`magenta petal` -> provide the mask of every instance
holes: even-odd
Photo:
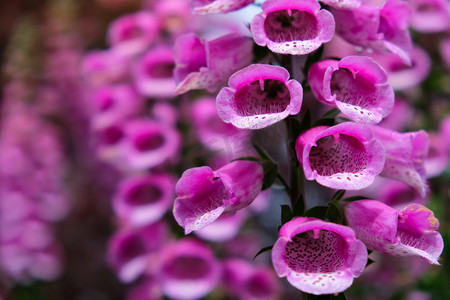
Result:
[[[286,277],[291,285],[304,292],[317,295],[338,293],[347,289],[352,283],[354,278],[361,274],[367,262],[367,250],[363,243],[356,238],[352,228],[312,218],[299,217],[284,224],[279,233],[279,237],[272,250],[272,260],[275,270],[279,277]]]
[[[217,110],[220,117],[225,123],[230,123],[239,128],[254,129],[260,129],[271,125],[285,118],[289,115],[297,114],[300,110],[303,97],[303,93],[302,86],[296,80],[288,80],[289,74],[284,68],[277,66],[258,64],[253,64],[237,72],[230,77],[229,82],[229,88],[223,88],[217,96]]]
[[[208,167],[203,167],[193,168],[185,171],[176,186],[176,190],[177,198],[175,199],[173,212],[175,218],[179,225],[185,228],[185,233],[188,234],[194,230],[198,230],[208,225],[213,222],[225,211],[230,213],[249,205],[256,197],[260,191],[262,186],[263,171],[261,166],[257,162],[243,161],[236,161],[226,165],[220,169],[214,172]]]
[[[252,42],[250,38],[234,34],[229,34],[211,41],[201,41],[195,34],[187,34],[179,37],[175,40],[174,51],[176,66],[173,74],[177,84],[175,94],[181,94],[194,89],[205,89],[211,92],[215,91],[218,87],[226,81],[231,74],[251,63],[253,56]]]
[[[296,151],[298,160],[303,167],[306,179],[311,180],[315,180],[319,183],[330,188],[352,190],[356,190],[361,189],[370,185],[383,168],[385,159],[383,146],[379,141],[375,139],[369,127],[361,124],[347,122],[331,127],[316,127],[309,130],[299,136],[296,142]]]
[[[302,55],[310,53],[319,48],[322,44],[331,40],[334,34],[335,26],[335,22],[333,16],[329,11],[321,9],[317,1],[311,0],[296,1],[290,0],[266,0],[261,7],[263,12],[255,16],[251,23],[251,29],[255,43],[261,46],[267,46],[272,51],[277,53],[297,55]]]
[[[308,74],[308,78],[313,92],[317,99],[325,104],[339,108],[344,115],[357,122],[373,124],[380,122],[382,118],[386,116],[391,112],[394,102],[394,92],[387,82],[387,75],[383,68],[369,57],[359,56],[347,56],[338,62],[334,60],[323,60],[311,66]]]
[[[234,11],[244,7],[254,2],[256,0],[191,0],[192,12],[195,14],[223,13]]]
[[[429,141],[428,134],[424,131],[401,133],[382,128],[378,126],[370,126],[376,138],[385,145],[386,153],[386,162],[380,175],[404,182],[412,187],[424,198],[428,192],[428,188],[426,180],[426,175],[424,165],[424,161],[428,153]]]
[[[430,263],[435,264],[439,264],[438,259],[443,250],[443,240],[441,235],[436,230],[439,224],[433,213],[424,206],[417,204],[411,204],[404,208],[398,211],[376,200],[361,200],[354,202],[348,203],[345,208],[345,214],[347,222],[355,231],[358,238],[360,239],[371,249],[395,256],[421,256]]]

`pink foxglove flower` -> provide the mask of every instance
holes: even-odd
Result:
[[[372,6],[368,4],[363,4],[358,8],[351,10],[332,9],[336,20],[336,32],[350,43],[366,48],[372,49],[379,52],[384,52],[389,51],[399,56],[406,64],[410,64],[411,61],[409,53],[412,47],[411,37],[408,28],[410,22],[411,10],[409,6],[405,1],[397,0],[388,0],[382,7]]]
[[[174,72],[174,76],[177,86],[175,94],[181,94],[194,89],[205,89],[210,92],[214,91],[229,78],[229,76],[238,70],[250,64],[253,58],[253,44],[251,39],[247,37],[234,34],[229,34],[211,41],[202,41],[194,34],[186,34],[177,38],[174,47],[174,53],[176,65]]]
[[[424,165],[424,161],[428,153],[429,141],[428,134],[424,131],[401,133],[393,131],[377,126],[370,126],[375,137],[384,145],[386,153],[386,161],[383,169],[380,175],[392,178],[403,182],[409,185],[415,189],[420,196],[425,197],[428,190]]]
[[[211,250],[204,244],[193,239],[183,239],[165,248],[161,255],[162,265],[159,277],[161,286],[163,293],[172,299],[179,300],[188,300],[201,298],[211,292],[219,283],[222,271],[221,266]]]
[[[396,96],[394,104],[391,114],[382,120],[378,125],[382,127],[397,131],[404,131],[409,125],[411,120],[414,116],[414,109],[408,101],[403,98]]]
[[[155,42],[159,34],[160,26],[158,18],[149,12],[142,11],[136,13],[123,16],[113,22],[108,31],[108,39],[109,43],[115,50],[125,55],[134,55],[144,50]]]
[[[347,122],[331,127],[315,127],[307,131],[298,137],[296,144],[296,149],[297,157],[304,170],[305,178],[309,180],[314,180],[323,185],[335,189],[358,190],[371,185],[375,177],[382,171],[385,159],[383,146],[379,141],[375,139],[369,127],[365,125]]]
[[[377,196],[371,198],[379,200],[385,204],[395,208],[402,208],[408,204],[415,203],[425,205],[428,200],[427,198],[424,198],[417,194],[411,187],[406,184],[402,182],[386,178],[380,177],[382,184],[378,186]]]
[[[359,7],[363,1],[364,0],[322,0],[320,1],[332,7],[344,9],[351,9]]]
[[[376,200],[361,200],[348,203],[345,207],[345,215],[348,223],[355,231],[358,238],[364,242],[369,249],[396,256],[408,256],[417,255],[422,257],[432,264],[439,264],[438,259],[443,250],[443,239],[439,232],[436,231],[439,226],[439,222],[434,216],[433,212],[424,206],[414,203],[407,206],[399,210],[390,207]]]
[[[261,7],[263,11],[254,17],[251,23],[251,29],[255,43],[261,46],[267,46],[271,51],[283,54],[302,55],[310,53],[319,48],[322,44],[331,40],[334,34],[335,26],[335,22],[333,16],[329,11],[322,9],[317,1],[313,0],[304,0],[300,1],[292,0],[268,0],[263,3]]]
[[[284,224],[279,232],[279,236],[272,249],[272,260],[275,271],[279,277],[287,277],[288,282],[296,288],[306,293],[318,295],[339,293],[347,289],[352,283],[354,278],[359,276],[365,268],[368,258],[367,250],[363,243],[355,237],[355,232],[349,227],[312,218],[304,217],[299,217]]]
[[[225,123],[230,123],[239,128],[252,129],[260,129],[271,125],[282,120],[288,116],[297,114],[300,110],[303,98],[303,90],[301,84],[295,80],[289,80],[289,72],[284,68],[277,66],[261,64],[253,64],[237,72],[231,76],[228,83],[229,87],[223,88],[217,96],[217,110],[220,117]]]
[[[150,97],[170,98],[174,96],[174,92],[176,85],[173,76],[175,65],[172,49],[168,47],[161,46],[147,52],[140,58],[135,67],[134,72],[134,81],[137,89],[142,95]]]
[[[430,143],[429,152],[424,162],[425,173],[427,178],[431,178],[436,177],[442,174],[449,166],[450,156],[447,151],[446,146],[446,142],[444,141],[445,137],[438,133],[429,133],[429,139]]]
[[[229,215],[223,214],[212,223],[205,227],[199,230],[194,231],[197,236],[206,241],[215,242],[224,242],[232,239],[237,236],[241,227],[246,220],[247,216],[246,210],[239,210],[233,215]]]
[[[185,171],[176,186],[176,192],[177,198],[175,199],[173,213],[178,224],[184,228],[186,234],[204,227],[215,221],[222,213],[233,213],[240,209],[249,205],[256,197],[259,193],[262,186],[263,172],[261,165],[255,162],[247,161],[234,161],[215,171],[206,166],[194,168]]]
[[[128,178],[121,182],[113,199],[113,207],[116,215],[123,219],[127,222],[135,226],[140,226],[153,223],[158,220],[168,211],[172,204],[175,186],[175,180],[170,176],[166,174],[151,174],[138,176]]]
[[[121,147],[121,155],[124,159],[122,167],[135,170],[141,170],[155,167],[162,164],[167,160],[172,159],[176,160],[181,144],[181,138],[179,133],[176,129],[164,124],[145,119],[138,119],[127,122],[124,126],[124,135]]]
[[[371,58],[363,56],[348,56],[339,61],[333,60],[323,60],[312,65],[308,74],[308,81],[315,96],[322,103],[339,108],[344,115],[356,122],[374,124],[378,123],[391,112],[394,102],[394,92],[391,86],[387,82],[387,75],[384,69]]]
[[[450,3],[446,0],[409,0],[408,2],[412,9],[411,26],[416,30],[420,32],[430,33],[444,31],[448,30],[450,27]]]
[[[97,50],[89,52],[85,55],[81,62],[80,70],[82,75],[91,86],[100,86],[106,84],[116,83],[125,79],[128,73],[129,58],[111,49],[107,50]]]
[[[244,260],[235,258],[233,259],[229,259],[224,262],[224,282],[227,292],[235,296],[239,299],[246,300],[278,299],[277,295],[280,289],[278,280],[272,269],[265,267],[256,267],[252,264]]]
[[[167,229],[165,223],[156,223],[148,226],[132,228],[125,228],[116,233],[109,242],[107,257],[108,261],[116,271],[118,276],[121,281],[126,283],[134,281],[145,272],[156,272],[159,267],[159,251],[163,246],[165,242],[165,237],[167,233]]]
[[[191,0],[192,12],[195,14],[224,13],[234,11],[242,8],[254,2],[256,0]]]
[[[410,66],[406,64],[396,55],[392,53],[374,53],[369,55],[374,59],[385,69],[388,75],[388,82],[394,90],[402,90],[414,87],[418,85],[427,78],[431,69],[431,60],[427,52],[415,45],[411,50],[410,54],[411,58],[411,64]]]

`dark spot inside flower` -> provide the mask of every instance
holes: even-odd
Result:
[[[173,62],[159,62],[161,63],[152,64],[148,66],[147,66],[146,70],[148,75],[153,78],[159,79],[166,78],[171,78],[173,75],[173,71],[175,67],[175,63]]]
[[[137,136],[134,141],[134,146],[137,150],[142,152],[151,151],[156,149],[160,147],[164,144],[165,140],[164,136],[162,134],[158,133],[150,132],[146,132],[148,133],[143,133]]]
[[[210,266],[202,257],[183,255],[185,256],[179,256],[174,258],[170,263],[166,265],[164,269],[166,274],[167,274],[174,278],[179,279],[192,280],[199,279],[203,278],[209,274],[210,270]]]
[[[264,29],[266,34],[269,39],[275,42],[282,42],[300,40],[308,40],[313,39],[319,34],[318,25],[316,17],[312,14],[308,12],[296,10],[292,10],[290,16],[287,10],[281,10],[279,11],[275,11],[268,14],[264,23]]]
[[[118,249],[117,256],[117,260],[122,263],[127,262],[146,253],[146,244],[138,235],[134,234],[126,237],[121,242]]]
[[[150,204],[156,202],[161,198],[162,194],[162,190],[158,187],[149,183],[143,183],[138,185],[131,189],[125,199],[127,203],[134,205],[141,205]]]
[[[263,85],[264,89],[261,89],[260,81],[255,81],[241,87],[236,91],[235,100],[236,112],[242,116],[249,116],[274,113],[278,113],[284,111],[290,102],[290,92],[284,82],[272,79],[264,79]]]
[[[109,145],[113,145],[117,143],[123,138],[124,134],[121,128],[113,125],[106,128],[102,131],[100,132],[101,140],[104,144]]]
[[[336,96],[336,100],[338,101],[365,108],[370,108],[377,105],[378,100],[376,92],[377,92],[376,88],[373,82],[359,73],[354,76],[350,70],[342,68],[333,72],[331,80],[331,94]]]

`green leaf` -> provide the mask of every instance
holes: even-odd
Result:
[[[304,212],[304,199],[302,194],[300,194],[296,201],[294,206],[293,209],[293,217],[302,216]]]
[[[334,109],[332,109],[324,114],[321,119],[326,119],[330,118],[334,119],[340,112],[340,110],[336,108]]]
[[[332,222],[336,223],[340,223],[339,224],[343,222],[343,216],[341,211],[337,205],[333,203],[329,203],[328,209],[326,217],[327,218]]]
[[[352,202],[362,200],[369,199],[370,201],[370,198],[363,196],[354,196],[352,197],[351,197],[343,199],[343,201],[350,202]]]
[[[272,162],[273,161],[264,160],[262,163],[264,174],[263,180],[262,189],[263,190],[270,188],[276,179],[278,175],[278,168],[277,164]]]
[[[347,190],[338,190],[333,196],[331,202],[337,202],[341,200],[344,195],[346,191]]]
[[[261,159],[259,158],[254,157],[250,156],[244,156],[246,157],[241,157],[231,160],[231,162],[238,161],[261,161]]]
[[[292,213],[290,208],[289,205],[281,205],[281,224],[283,225],[292,219]]]
[[[274,245],[269,245],[271,246],[267,246],[261,249],[257,252],[253,258],[253,261],[261,254],[268,251],[272,250],[273,246]]]
[[[324,220],[326,217],[328,209],[328,206],[316,206],[312,208],[305,212],[304,216],[307,217],[313,217]]]
[[[312,127],[325,126],[332,126],[336,125],[336,122],[334,118],[323,118],[325,119],[320,119],[313,123]]]
[[[267,160],[272,162],[272,160],[264,150],[256,144],[253,143],[252,145],[263,160]]]

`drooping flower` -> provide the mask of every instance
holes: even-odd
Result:
[[[115,51],[125,55],[134,55],[144,50],[153,43],[154,43],[158,36],[160,28],[160,24],[158,18],[149,12],[142,11],[136,13],[123,16],[115,20],[110,26],[108,32],[108,41]]]
[[[263,170],[259,163],[248,161],[234,161],[215,171],[207,166],[188,169],[183,174],[176,186],[176,192],[177,198],[175,199],[173,213],[178,224],[184,228],[186,234],[204,227],[215,221],[222,213],[232,213],[250,204],[256,197],[260,191],[262,186]]]
[[[256,0],[191,0],[192,12],[195,14],[223,13],[234,11],[244,7],[255,1]]]
[[[159,268],[159,250],[163,248],[167,232],[166,223],[159,222],[147,226],[139,227],[131,227],[123,228],[114,235],[109,242],[107,257],[109,264],[115,269],[120,280],[127,283],[133,281],[146,272],[156,272]]]
[[[315,96],[322,103],[339,108],[344,115],[356,122],[374,124],[378,123],[391,112],[394,102],[394,92],[391,86],[387,82],[387,75],[384,69],[371,58],[363,56],[347,56],[339,61],[333,60],[323,60],[312,65],[308,73],[308,81]]]
[[[387,0],[382,7],[374,6],[364,2],[360,7],[351,10],[341,9],[333,9],[332,11],[336,20],[336,32],[349,42],[362,47],[372,49],[379,52],[384,52],[388,51],[397,55],[407,64],[411,64],[410,54],[409,53],[412,47],[411,37],[408,28],[410,22],[411,10],[409,6],[405,1],[397,0]]]
[[[418,85],[427,78],[431,69],[431,60],[427,52],[415,45],[411,50],[410,54],[411,60],[411,64],[410,66],[406,64],[396,55],[392,53],[374,53],[369,55],[374,59],[386,70],[388,77],[388,82],[394,90],[402,90],[413,87]]]
[[[224,272],[223,279],[227,292],[239,299],[246,300],[278,299],[277,295],[279,291],[279,283],[273,271],[267,267],[257,267],[242,259],[233,258],[224,261]]]
[[[370,126],[375,137],[384,145],[386,153],[386,160],[382,171],[380,175],[392,178],[404,182],[414,188],[421,197],[426,197],[428,190],[424,165],[424,161],[428,153],[429,143],[429,138],[427,133],[423,131],[401,133],[377,126]]]
[[[164,250],[161,256],[162,267],[159,276],[160,283],[163,293],[173,299],[180,300],[189,300],[201,298],[211,292],[219,283],[221,276],[221,266],[211,250],[204,244],[193,239],[184,239],[167,246]]]
[[[168,211],[172,204],[174,194],[175,182],[173,178],[166,174],[150,174],[131,177],[126,179],[121,182],[113,199],[113,207],[116,214],[126,222],[135,226],[140,226],[153,223],[158,220]]]
[[[433,212],[424,206],[416,203],[410,204],[399,210],[390,207],[376,200],[361,200],[348,203],[345,207],[345,215],[348,223],[355,231],[358,238],[364,242],[369,249],[396,256],[409,256],[416,255],[422,257],[432,264],[439,264],[438,259],[443,250],[443,239],[439,232],[436,231],[439,226],[439,222],[434,216]]]
[[[296,142],[296,151],[298,160],[303,167],[306,179],[310,180],[314,180],[323,185],[334,189],[357,190],[369,186],[377,175],[382,171],[385,159],[383,146],[379,141],[375,139],[369,127],[362,124],[346,122],[335,126],[329,127],[322,126],[312,128],[299,136]]]
[[[174,91],[176,86],[173,74],[175,63],[172,50],[168,47],[161,46],[147,52],[141,57],[136,65],[133,74],[136,88],[143,96],[162,98],[169,98],[174,96]]]
[[[287,277],[288,282],[296,288],[304,292],[317,295],[338,293],[347,289],[352,283],[354,278],[359,276],[365,268],[368,258],[367,250],[363,243],[355,237],[355,233],[350,227],[307,217],[299,217],[284,224],[279,232],[279,236],[272,249],[272,262],[278,277]]]
[[[450,6],[447,0],[409,0],[408,2],[412,9],[411,26],[416,30],[420,32],[430,33],[443,31],[447,30],[450,26]]]
[[[263,3],[261,7],[263,11],[254,17],[251,23],[251,29],[255,43],[261,46],[267,46],[271,51],[283,54],[302,55],[310,53],[319,48],[322,44],[331,40],[334,34],[335,26],[335,22],[333,16],[329,11],[322,9],[317,1],[313,0],[305,0],[301,1],[291,0],[268,0]]]
[[[165,124],[145,119],[133,119],[125,124],[123,128],[123,136],[120,147],[121,155],[124,161],[118,161],[122,168],[129,169],[140,170],[155,167],[163,163],[168,159],[172,159],[176,160],[181,144],[181,138],[179,132],[174,128]]]
[[[236,34],[229,34],[210,41],[202,41],[193,33],[183,35],[177,38],[174,45],[174,54],[176,65],[174,72],[174,77],[177,84],[175,94],[181,94],[194,89],[205,89],[210,92],[214,91],[229,78],[229,76],[238,70],[250,64],[253,58],[253,52],[252,41],[250,38]]]
[[[237,72],[230,77],[229,82],[229,87],[223,88],[217,96],[217,110],[220,117],[225,123],[230,123],[239,128],[252,129],[260,129],[271,125],[285,118],[290,115],[296,115],[300,110],[303,97],[303,90],[301,84],[295,80],[289,80],[289,72],[285,69],[278,66],[259,64],[253,64]]]

